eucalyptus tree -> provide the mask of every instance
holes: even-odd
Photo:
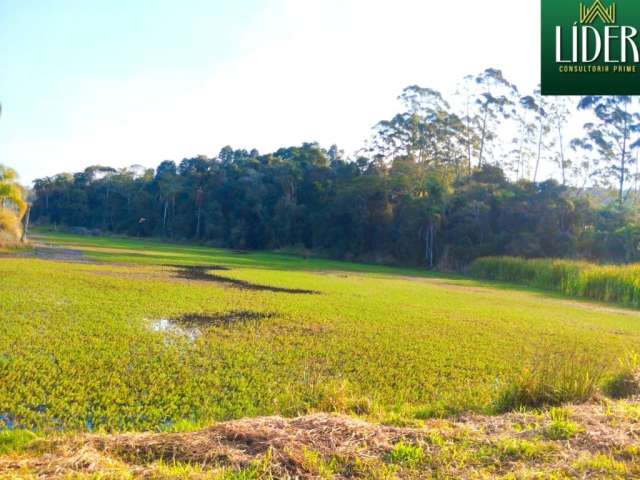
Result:
[[[578,109],[592,112],[596,121],[585,125],[587,140],[600,155],[604,163],[603,174],[606,180],[612,183],[617,190],[619,204],[623,204],[626,185],[632,175],[632,170],[635,159],[632,151],[640,145],[638,134],[640,130],[640,113],[636,112],[637,102],[632,96],[585,96],[579,101]]]
[[[177,173],[177,167],[174,161],[167,160],[162,162],[157,168],[154,180],[155,188],[157,190],[158,198],[161,202],[162,214],[161,212],[162,219],[161,223],[162,227],[162,234],[167,236],[168,232],[168,226],[170,210],[171,205],[175,210],[175,198],[180,189],[180,178]]]
[[[565,129],[569,121],[571,114],[571,101],[570,97],[562,96],[555,96],[550,99],[548,105],[548,116],[550,123],[550,128],[556,132],[557,136],[556,142],[557,150],[552,157],[559,168],[561,173],[561,185],[566,186],[568,182],[568,178],[571,173],[573,165],[566,149]]]
[[[459,116],[464,127],[464,139],[465,155],[467,163],[467,173],[471,175],[473,167],[473,159],[479,154],[481,139],[479,134],[481,125],[479,117],[474,113],[476,97],[475,88],[475,82],[470,81],[472,77],[468,75],[457,90],[455,95],[462,101],[458,107]]]
[[[534,113],[528,108],[521,108],[515,116],[516,126],[511,143],[511,150],[507,151],[502,163],[503,169],[512,173],[517,181],[524,179],[530,179],[532,162],[535,157],[535,142],[537,127],[534,117]]]
[[[534,144],[535,158],[535,164],[533,176],[533,182],[537,181],[542,159],[548,149],[551,145],[547,138],[551,128],[549,116],[548,103],[546,99],[542,96],[539,88],[534,91],[533,95],[529,95],[525,96],[520,99],[520,104],[523,109],[529,111],[533,114],[535,129],[529,128],[524,131],[530,142]],[[535,132],[535,137],[530,139],[530,135]]]
[[[592,128],[592,123],[588,123],[583,126],[587,133],[581,137],[573,138],[570,142],[570,149],[576,156],[580,161],[571,165],[572,178],[579,193],[583,193],[588,186],[599,187],[604,176],[601,167],[601,159],[589,135]]]
[[[513,118],[516,114],[516,101],[518,94],[518,90],[516,86],[508,81],[499,69],[489,68],[479,74],[465,77],[465,81],[474,99],[470,104],[470,111],[469,116],[472,120],[468,121],[467,124],[474,124],[478,126],[479,145],[477,166],[481,167],[485,161],[485,156],[491,149],[492,143],[498,136],[498,129],[504,121]]]
[[[460,175],[462,161],[465,157],[465,126],[461,119],[451,111],[451,107],[439,91],[414,85],[404,89],[399,98],[405,107],[405,111],[396,115],[390,120],[382,121],[377,124],[374,139],[374,149],[385,157],[391,159],[402,156],[413,159],[423,168],[423,173],[436,170],[446,173],[455,172],[456,176]]]

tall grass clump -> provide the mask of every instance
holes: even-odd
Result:
[[[580,261],[549,259],[527,259],[511,257],[486,257],[475,260],[471,265],[469,271],[472,276],[479,278],[521,284],[541,289],[557,291],[571,296],[584,297],[606,302],[617,303],[628,306],[640,307],[640,264],[603,266]]]
[[[613,398],[617,399],[630,397],[640,393],[640,355],[635,352],[629,352],[627,355],[619,360],[619,368],[617,372],[608,379],[603,386],[604,393]]]
[[[593,398],[599,390],[599,386],[605,371],[605,366],[588,356],[574,351],[547,355],[531,362],[516,375],[500,390],[494,406],[497,413],[501,413],[524,408],[540,408],[554,406],[559,406],[570,403],[583,403]]]

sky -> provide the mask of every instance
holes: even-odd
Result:
[[[97,164],[121,167],[137,164],[155,168],[164,159],[178,160],[199,155],[215,156],[224,145],[268,152],[281,147],[316,141],[326,147],[336,144],[349,155],[361,148],[377,122],[401,110],[397,98],[404,87],[415,84],[452,93],[462,77],[496,66],[523,91],[532,90],[539,82],[540,21],[538,0],[461,0],[157,0],[0,0],[0,162],[16,169],[25,185],[34,179]]]

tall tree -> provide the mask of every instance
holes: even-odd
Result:
[[[387,158],[392,158],[402,155],[415,160],[417,164],[422,166],[423,174],[429,171],[438,170],[446,174],[460,175],[462,162],[465,157],[465,125],[459,117],[451,111],[450,106],[439,91],[414,85],[404,89],[399,98],[405,107],[405,111],[396,115],[392,119],[379,122],[376,127],[375,144],[375,151]]]
[[[622,205],[624,198],[626,185],[632,175],[631,171],[635,158],[632,154],[632,150],[640,145],[640,141],[637,134],[640,130],[640,113],[634,110],[638,102],[629,96],[585,96],[579,101],[578,109],[591,111],[596,119],[596,123],[589,123],[585,125],[588,141],[592,143],[606,164],[604,172],[607,178],[616,183],[618,195],[618,203]]]
[[[162,220],[162,234],[167,237],[170,216],[171,212],[170,207],[173,206],[175,210],[175,198],[180,189],[180,178],[177,173],[177,167],[175,162],[167,160],[162,162],[157,168],[154,181],[158,192],[158,196],[161,203],[162,213],[161,212]]]
[[[555,96],[549,102],[548,111],[551,124],[550,128],[557,133],[557,149],[556,154],[552,156],[560,169],[562,186],[567,186],[572,167],[572,162],[569,157],[566,147],[565,129],[571,112],[571,101],[569,97],[563,96]]]
[[[530,141],[534,144],[535,160],[533,178],[533,182],[537,181],[542,159],[545,152],[549,145],[545,138],[549,133],[551,126],[548,121],[549,117],[547,102],[541,94],[539,87],[532,95],[525,96],[520,99],[520,104],[524,109],[533,113],[535,126],[535,137]],[[533,133],[530,128],[526,133]]]
[[[515,115],[515,99],[518,93],[518,88],[504,77],[501,70],[489,68],[477,75],[466,77],[466,81],[474,95],[475,100],[472,105],[472,114],[475,118],[474,122],[479,125],[479,145],[477,166],[482,166],[488,151],[490,150],[491,143],[497,136],[497,130],[501,123]]]

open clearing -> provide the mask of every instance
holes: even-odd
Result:
[[[593,363],[605,375],[616,370],[620,356],[640,344],[640,312],[524,289],[448,276],[429,275],[416,270],[371,266],[266,253],[249,253],[142,241],[43,234],[36,241],[56,245],[65,255],[58,259],[50,247],[46,256],[0,257],[0,421],[11,428],[28,428],[49,436],[55,432],[198,431],[216,421],[277,415],[289,418],[323,412],[361,416],[378,435],[389,433],[385,447],[374,447],[365,457],[390,467],[399,463],[385,461],[402,438],[420,445],[430,459],[434,451],[425,423],[445,435],[470,430],[487,435],[486,425],[513,417],[496,417],[464,428],[433,419],[468,412],[491,414],[507,384],[537,362]],[[49,446],[46,461],[32,452],[2,460],[0,472],[45,471],[48,465],[79,455],[77,440],[64,439],[61,453]],[[109,441],[82,438],[83,451],[138,474],[166,456],[150,454],[142,466],[132,467]],[[595,450],[560,443],[541,457],[541,471],[589,472],[559,458],[573,450],[596,455],[613,455],[612,444]],[[460,463],[458,475],[482,467],[506,473],[519,470],[525,457],[477,464],[473,456],[484,443],[470,436],[470,464]],[[274,459],[273,464],[294,476],[303,462],[316,462],[308,470],[328,468],[322,448],[302,442],[289,469]],[[633,447],[638,427],[634,422],[620,442],[609,467],[631,471],[636,457],[627,451]],[[548,441],[527,419],[527,427],[504,427],[501,434],[535,430],[533,450]],[[489,442],[488,459],[500,454],[498,436]],[[626,423],[639,418],[634,402],[611,406],[635,412]],[[259,468],[229,457],[232,468]],[[597,404],[598,414],[621,420]],[[136,436],[112,440],[136,443]],[[464,450],[459,437],[453,447]],[[171,460],[190,460],[176,454]],[[65,475],[74,469],[60,468]]]

